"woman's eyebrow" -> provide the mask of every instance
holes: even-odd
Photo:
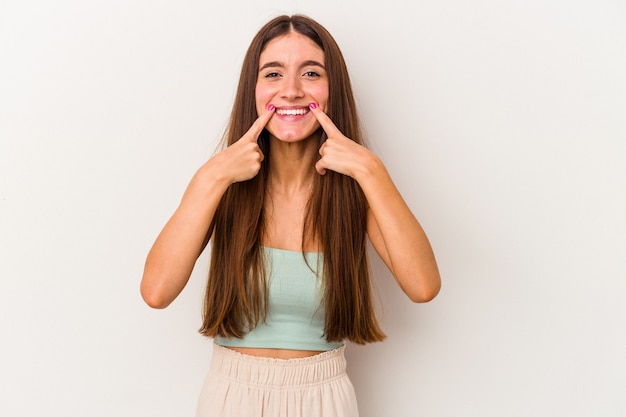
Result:
[[[281,63],[277,61],[273,61],[266,63],[262,66],[259,68],[259,72],[267,68],[283,67],[285,66]]]
[[[283,68],[286,66],[282,63],[277,61],[272,61],[264,64],[259,68],[259,72],[267,68]],[[324,65],[321,63],[317,61],[313,60],[308,60],[303,62],[300,66],[300,67],[315,66],[325,69]]]
[[[303,62],[301,66],[301,67],[312,66],[317,66],[323,69],[325,69],[325,66],[321,63],[317,61],[312,60],[308,60],[304,62]]]

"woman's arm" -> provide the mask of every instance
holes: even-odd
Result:
[[[392,181],[383,164],[379,161],[373,163],[357,180],[364,191],[370,207],[368,214],[368,234],[374,247],[390,270],[400,286],[410,299],[415,302],[427,302],[433,299],[440,290],[441,282],[436,261],[429,241],[420,224],[403,199]]]
[[[224,193],[231,184],[253,178],[259,171],[264,157],[257,143],[258,136],[274,112],[272,107],[262,114],[245,135],[235,143],[206,162],[195,174],[188,186],[178,207],[156,239],[147,257],[140,287],[141,294],[146,303],[153,308],[165,308],[178,296],[187,283],[197,259],[206,246],[211,234],[210,228],[215,212]]]
[[[187,188],[179,205],[158,236],[147,256],[140,288],[142,297],[148,305],[154,308],[165,308],[176,298],[185,286],[188,280],[197,259],[206,245],[210,236],[209,228],[214,214],[223,194],[229,185],[227,180],[221,176],[216,176],[217,172],[213,159],[209,161],[197,171]]]
[[[367,226],[370,239],[374,247],[385,263],[402,289],[413,302],[426,302],[432,300],[440,290],[441,282],[435,258],[429,241],[421,226],[399,193],[381,160],[368,149],[345,137],[322,111],[312,106],[312,110],[328,137],[320,149],[321,158],[315,167],[322,176],[328,169],[350,176],[358,182],[364,192],[369,205]]]

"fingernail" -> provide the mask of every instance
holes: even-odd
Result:
[[[268,107],[268,108],[269,111],[273,111],[275,108],[276,107],[272,104],[271,103]]]
[[[310,103],[309,106],[311,109],[316,109],[317,107],[316,103],[312,102],[314,103]]]

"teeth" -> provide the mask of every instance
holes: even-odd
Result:
[[[276,113],[280,115],[290,115],[288,116],[302,115],[306,114],[308,111],[308,109],[303,108],[301,109],[278,109],[277,108]]]

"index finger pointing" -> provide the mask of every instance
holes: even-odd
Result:
[[[320,124],[323,129],[329,137],[330,136],[336,134],[342,134],[339,130],[334,124],[330,118],[319,108],[316,103],[310,103],[309,107],[311,111]]]
[[[266,110],[258,117],[249,129],[244,136],[245,137],[252,141],[257,141],[259,136],[273,115],[275,111],[275,106],[271,103]]]

